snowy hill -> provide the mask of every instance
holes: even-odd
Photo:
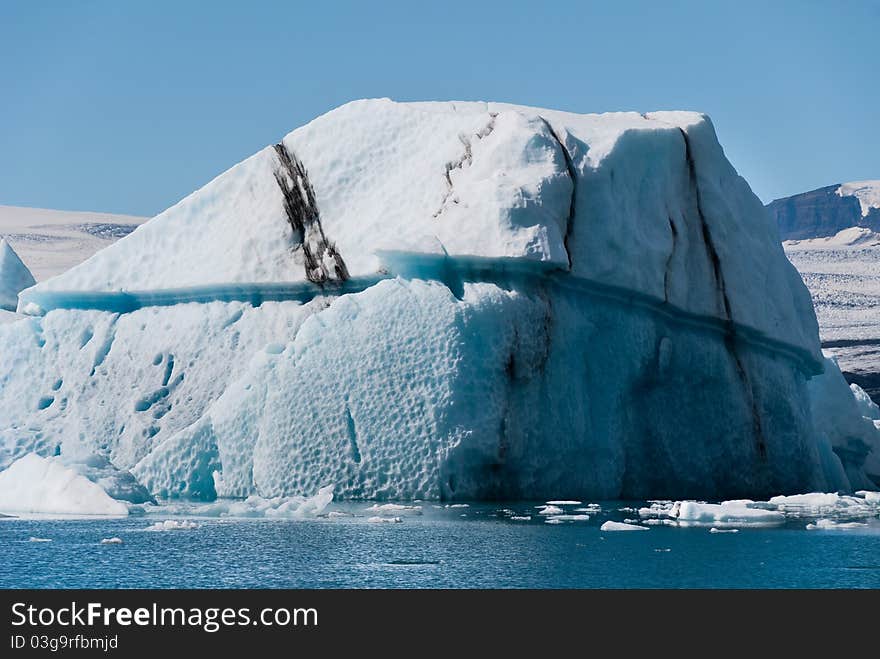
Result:
[[[136,226],[145,222],[147,218],[103,213],[62,211],[8,206],[0,206],[0,236],[7,240],[38,281],[58,275],[85,260],[95,253],[131,232]]]
[[[767,205],[767,210],[778,226],[782,240],[797,240],[832,237],[844,230],[856,227],[880,233],[880,181],[862,181],[834,185],[776,200]]]
[[[220,497],[311,495],[329,486],[345,498],[400,499],[726,497],[871,487],[880,475],[880,434],[831,361],[823,360],[810,294],[786,257],[760,202],[727,161],[707,116],[686,112],[577,114],[492,103],[396,103],[385,99],[353,102],[318,118],[237,165],[124,238],[79,265],[21,293],[19,309],[34,317],[0,327],[0,467],[30,452],[79,463],[100,460],[157,496],[211,500]]]
[[[819,324],[823,350],[835,356],[848,381],[856,383],[866,390],[876,402],[880,400],[880,235],[865,228],[846,229],[831,237],[788,241],[783,243],[788,257],[800,273],[812,296]]]

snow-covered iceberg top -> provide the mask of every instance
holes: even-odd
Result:
[[[868,216],[872,209],[880,209],[880,180],[867,180],[852,182],[841,184],[835,193],[842,197],[851,196],[858,199],[863,217]]]
[[[397,103],[382,99],[352,102],[323,115],[237,165],[81,265],[24,293],[21,308],[34,313],[63,306],[118,311],[181,300],[277,299],[293,284],[320,286],[362,281],[361,288],[398,266],[382,255],[407,253],[411,275],[419,276],[419,262],[492,260],[543,276],[549,268],[619,293],[636,292],[676,310],[734,323],[812,354],[818,364],[818,332],[808,292],[783,254],[776,229],[767,221],[761,203],[727,161],[707,116],[688,112],[580,114],[494,103],[472,102]]]
[[[16,461],[0,474],[0,511],[7,512],[70,515],[106,515],[119,516],[128,515],[128,508],[126,504],[111,498],[101,487],[55,459],[42,457],[30,452]]]

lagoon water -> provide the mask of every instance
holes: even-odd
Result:
[[[806,530],[807,520],[790,520],[784,527],[743,529],[736,533],[711,533],[709,529],[655,526],[640,532],[602,532],[602,521],[625,518],[618,508],[628,504],[610,502],[589,520],[549,524],[535,512],[534,503],[483,504],[438,508],[422,503],[423,514],[400,513],[401,523],[371,521],[365,504],[333,504],[334,516],[297,520],[186,518],[199,524],[197,528],[154,532],[144,530],[153,523],[172,518],[155,514],[113,519],[67,519],[13,518],[0,520],[0,588],[44,588],[596,588],[718,587],[723,588],[880,588],[880,518],[869,519],[866,526],[854,529]],[[530,521],[511,521],[503,508],[533,517]],[[101,544],[102,538],[122,538],[123,544]]]

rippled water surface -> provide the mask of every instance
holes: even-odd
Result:
[[[606,503],[583,519],[549,524],[532,502],[444,508],[422,503],[420,510],[386,511],[378,515],[365,505],[335,505],[320,517],[298,520],[228,519],[144,515],[118,519],[0,519],[0,587],[96,587],[100,588],[179,587],[359,588],[412,587],[442,588],[738,587],[880,588],[880,518],[863,519],[857,527],[807,530],[808,519],[794,519],[777,528],[746,528],[734,533],[712,532],[706,527],[651,526],[648,531],[614,532],[600,530],[601,523],[628,517],[620,508],[634,504]],[[194,528],[146,531],[153,523],[188,519]],[[123,543],[101,544],[101,540],[116,537]]]

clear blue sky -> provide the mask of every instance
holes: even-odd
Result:
[[[0,204],[152,215],[180,199],[238,161],[323,112],[355,98],[498,100],[585,112],[617,110],[692,109],[710,113],[729,158],[764,201],[841,181],[880,177],[880,0],[849,1],[623,2],[492,2],[445,0],[438,2],[331,2],[190,1],[62,2],[0,0]]]

